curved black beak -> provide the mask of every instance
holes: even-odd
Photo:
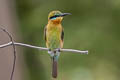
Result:
[[[67,15],[71,15],[71,13],[63,13],[59,16],[63,16],[62,17]]]

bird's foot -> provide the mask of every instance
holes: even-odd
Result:
[[[49,53],[52,58],[55,54],[56,55],[59,56],[60,54],[60,48],[58,48],[52,51],[50,48],[48,51],[48,55]]]
[[[52,58],[54,55],[54,53],[50,48],[48,51],[48,55],[49,53]]]
[[[58,49],[57,47],[56,52],[61,52],[59,47]]]
[[[60,52],[60,48],[57,48],[56,50],[56,54],[59,58]]]
[[[49,49],[48,52],[48,54],[51,54],[51,49]]]

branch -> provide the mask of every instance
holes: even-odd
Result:
[[[33,48],[41,50],[45,50],[47,51],[50,49],[47,48],[35,46],[27,44],[14,42],[12,37],[8,31],[3,28],[0,27],[0,29],[6,33],[10,39],[11,42],[4,44],[0,45],[0,48],[4,48],[12,45],[13,46],[14,54],[14,58],[12,70],[10,78],[10,80],[14,79],[13,78],[14,71],[16,62],[16,51],[15,46],[21,46],[26,47]],[[60,49],[61,52],[71,52],[83,54],[88,54],[88,51],[84,51],[72,49]],[[0,26],[4,27],[5,26],[1,25]],[[56,51],[58,50],[57,48]]]
[[[8,43],[0,45],[0,48],[2,48],[13,45],[26,47],[33,48],[41,50],[45,50],[48,51],[49,49],[44,47],[40,47],[27,44],[14,42],[13,43],[11,42]],[[72,49],[60,49],[61,52],[70,52],[84,54],[88,54],[88,51],[84,51]]]
[[[12,71],[10,76],[10,80],[14,79],[13,78],[14,73],[15,69],[16,61],[16,51],[13,39],[11,35],[8,31],[1,27],[0,28],[1,30],[7,34],[10,40],[13,45],[12,44],[13,48],[14,54],[13,52],[14,56],[13,63]],[[4,26],[3,27],[5,26],[1,25],[0,26]]]

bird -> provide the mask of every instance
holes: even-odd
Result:
[[[64,30],[61,24],[62,21],[64,16],[68,15],[72,15],[69,13],[63,13],[57,10],[53,10],[55,11],[51,11],[48,15],[48,22],[44,29],[44,35],[47,49],[48,48],[49,49],[48,52],[50,55],[52,62],[52,76],[53,78],[57,78],[58,72],[57,70],[58,60],[60,53],[60,49],[64,48],[63,47],[64,41]]]

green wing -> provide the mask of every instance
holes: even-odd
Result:
[[[62,42],[64,39],[64,30],[62,28],[61,38]]]
[[[47,28],[45,26],[44,31],[44,38],[46,42],[46,36],[47,38],[46,33]]]

